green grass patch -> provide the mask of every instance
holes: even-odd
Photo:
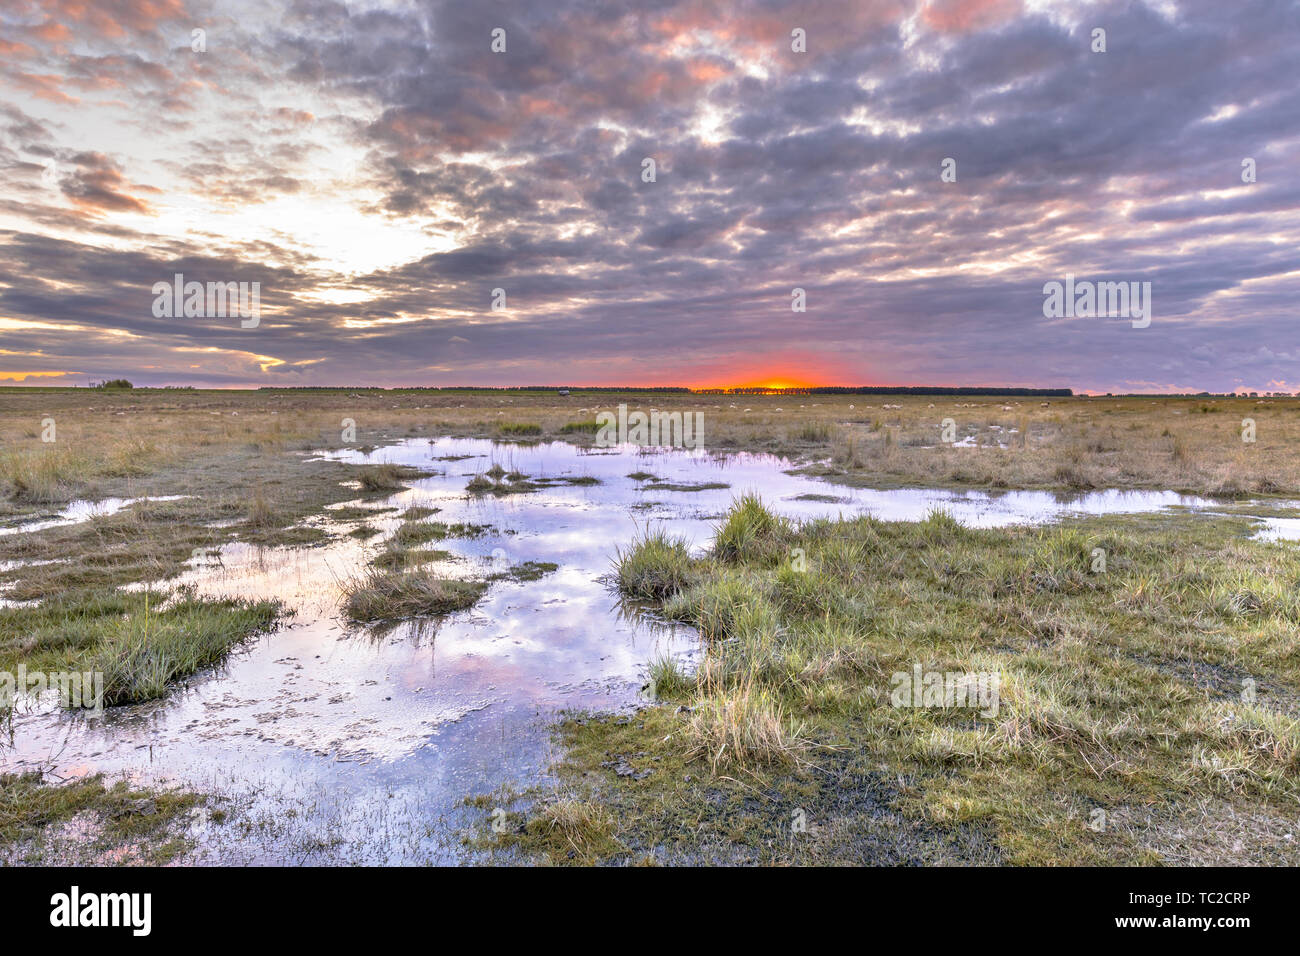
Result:
[[[794,429],[793,436],[797,441],[813,443],[824,443],[829,442],[835,438],[837,433],[835,428],[830,423],[813,421],[806,422]]]
[[[393,544],[404,548],[420,544],[446,536],[445,525],[441,523],[433,523],[417,520],[412,520],[404,523],[397,528],[392,537]]]
[[[0,666],[11,671],[18,662],[25,662],[29,670],[103,672],[105,705],[135,703],[163,696],[171,683],[222,662],[233,647],[270,627],[280,610],[276,602],[199,598],[191,588],[181,588],[164,604],[165,595],[105,590],[51,596],[36,607],[0,608]]]
[[[731,486],[724,482],[680,483],[670,482],[656,479],[645,486],[645,490],[680,492],[688,493],[712,490],[722,490]]]
[[[606,860],[701,862],[999,862],[1031,865],[1188,863],[1297,864],[1291,821],[1300,795],[1300,550],[1252,540],[1247,519],[1159,515],[1076,519],[1046,528],[968,529],[941,511],[911,524],[863,518],[787,523],[754,499],[742,498],[719,525],[711,552],[694,559],[660,535],[621,553],[616,576],[625,592],[651,601],[662,616],[694,624],[706,640],[704,658],[690,679],[658,662],[650,668],[654,695],[671,703],[627,717],[572,718],[557,729],[567,755],[555,768],[564,786],[540,800],[603,801],[614,821]],[[996,701],[961,699],[942,692],[947,677],[996,675]],[[941,691],[930,700],[895,696],[918,667]],[[546,845],[527,826],[513,846],[546,854]],[[799,810],[810,828],[791,838],[790,818]]]
[[[473,477],[466,485],[466,491],[475,496],[491,495],[499,497],[536,491],[542,486],[519,473],[507,473],[498,465],[484,473]]]
[[[390,543],[370,562],[374,567],[385,569],[404,569],[434,562],[452,560],[456,557],[452,552],[440,549],[418,548],[410,548]]]
[[[723,561],[746,562],[767,565],[789,552],[792,540],[791,527],[788,521],[775,515],[767,509],[756,495],[746,494],[736,501],[722,524],[715,532],[714,553]]]
[[[432,516],[441,512],[441,508],[436,507],[418,506],[414,506],[403,512],[402,517],[407,521],[418,521]]]
[[[497,429],[501,434],[514,437],[527,437],[538,436],[542,434],[542,427],[534,423],[510,423],[505,422],[498,424]]]
[[[674,594],[691,584],[693,567],[688,545],[684,538],[674,537],[660,530],[647,531],[627,549],[618,550],[615,569],[617,588],[628,597],[658,601]]]
[[[551,562],[526,561],[518,565],[513,566],[506,571],[493,575],[493,580],[509,580],[521,582],[536,581],[558,569],[558,564]]]
[[[661,654],[651,661],[648,670],[647,689],[654,700],[681,700],[696,689],[696,681],[694,676],[687,673],[680,661],[666,654]]]

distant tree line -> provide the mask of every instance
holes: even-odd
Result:
[[[1128,398],[1244,398],[1285,398],[1300,397],[1300,393],[1295,393],[1280,391],[1268,391],[1264,392],[1248,391],[1218,393],[1206,391],[1199,392],[1137,393],[1105,393],[1105,397]]]
[[[768,388],[758,386],[754,387],[734,388],[697,389],[700,394],[731,394],[742,395],[765,394],[838,394],[915,395],[964,395],[981,396],[996,395],[1070,397],[1074,394],[1070,388],[1040,388],[977,386],[968,387],[950,386],[829,386],[790,388]]]
[[[260,386],[257,391],[283,390],[288,391],[383,391],[510,392],[567,390],[589,392],[634,392],[689,393],[696,390],[681,386],[586,386],[554,385],[507,386],[503,387],[485,386],[398,386],[390,388],[371,386]]]
[[[384,388],[373,386],[261,386],[258,391],[373,391],[496,392],[555,391],[563,390],[612,393],[630,392],[751,395],[758,394],[879,394],[936,395],[1007,395],[1068,397],[1074,394],[1069,388],[1037,388],[978,386],[970,387],[948,386],[834,386],[769,388],[760,386],[731,388],[692,388],[681,386],[591,386],[579,385],[477,386],[419,386]]]
[[[255,391],[318,392],[360,391],[381,392],[552,392],[561,391],[617,393],[675,393],[716,395],[811,394],[1021,396],[1070,397],[1075,394],[1068,388],[1040,388],[984,386],[819,386],[774,388],[759,386],[742,387],[692,388],[681,386],[537,386],[414,386],[384,387],[369,385],[335,385],[331,386],[260,386]],[[1199,392],[1158,392],[1104,393],[1107,398],[1300,398],[1300,394],[1281,391]],[[134,389],[133,383],[124,378],[89,383],[90,388],[100,390]],[[165,385],[166,390],[194,390],[194,385]]]

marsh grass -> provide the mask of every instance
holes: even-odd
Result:
[[[406,485],[406,481],[413,477],[413,470],[392,464],[381,464],[364,468],[357,477],[362,489],[368,492],[380,492],[402,490]]]
[[[438,522],[429,522],[417,519],[407,521],[398,527],[390,540],[393,545],[400,548],[407,548],[446,536],[446,525]]]
[[[1038,402],[1020,397],[757,395],[730,402],[727,396],[662,394],[654,399],[665,412],[704,411],[709,417],[709,446],[713,451],[746,450],[791,456],[805,472],[847,485],[879,487],[913,484],[999,489],[1151,488],[1227,496],[1300,494],[1300,458],[1289,452],[1300,440],[1300,403],[1288,399],[1206,398],[1072,398]],[[0,515],[30,515],[77,497],[132,496],[147,482],[149,493],[226,493],[243,500],[250,468],[267,475],[267,496],[283,527],[302,515],[296,506],[310,473],[333,467],[352,476],[379,467],[288,461],[302,450],[337,447],[339,417],[363,415],[366,426],[355,447],[372,448],[397,436],[432,432],[453,436],[506,437],[491,414],[509,410],[511,422],[584,445],[594,440],[589,430],[560,431],[574,422],[572,402],[544,391],[511,394],[393,390],[227,391],[135,389],[116,393],[80,389],[0,388]],[[956,419],[961,435],[981,435],[981,447],[932,446],[936,426],[945,416]],[[398,491],[413,474],[365,481],[370,492]],[[984,441],[994,426],[1017,428],[1005,449]],[[58,442],[43,444],[39,424],[46,415],[58,420]],[[1238,423],[1247,416],[1258,423],[1258,442],[1243,444]],[[292,483],[269,480],[275,470],[295,475]],[[622,398],[637,405],[646,397],[632,392]],[[256,529],[261,541],[278,529]],[[602,392],[600,403],[620,398]]]
[[[541,425],[533,423],[503,422],[497,426],[497,430],[503,435],[515,437],[533,437],[541,435],[543,430]]]
[[[541,805],[535,813],[528,813],[521,835],[509,834],[500,841],[504,845],[516,843],[527,846],[531,853],[539,853],[551,862],[584,865],[593,863],[623,849],[614,836],[614,821],[609,811],[598,802],[560,798]]]
[[[344,610],[349,619],[357,623],[390,622],[419,617],[437,616],[474,606],[488,586],[483,582],[442,577],[427,569],[405,563],[399,568],[372,567],[345,584]]]
[[[1300,459],[1288,452],[1300,441],[1300,403],[1287,399],[1140,397],[1055,398],[1046,402],[999,396],[754,395],[732,402],[728,396],[657,394],[654,400],[664,412],[705,411],[711,450],[742,449],[793,456],[814,473],[850,485],[887,486],[904,483],[994,488],[1159,488],[1223,495],[1300,494]],[[510,437],[514,426],[524,426],[532,438],[555,433],[580,444],[592,441],[591,422],[574,421],[572,402],[545,391],[511,394],[393,390],[227,391],[134,389],[117,393],[80,389],[0,388],[0,493],[19,510],[95,493],[124,494],[128,481],[165,474],[175,491],[175,475],[192,473],[194,462],[255,448],[265,458],[304,448],[337,446],[339,417],[363,415],[367,426],[356,447],[363,448],[415,431],[457,436]],[[954,417],[962,434],[986,435],[994,425],[1019,429],[1007,449],[986,444],[975,448],[930,447],[939,421]],[[38,425],[47,414],[58,421],[58,443],[42,444]],[[1237,423],[1248,416],[1258,423],[1258,442],[1245,446]],[[504,433],[490,414],[508,410],[511,416]],[[646,396],[630,392],[621,399],[638,406]],[[600,393],[600,403],[621,401],[618,395]]]
[[[594,435],[599,431],[600,427],[598,421],[592,420],[590,421],[574,421],[565,423],[559,430],[559,434],[568,435],[585,434]]]
[[[370,562],[374,567],[384,569],[404,569],[438,561],[452,560],[455,556],[449,551],[438,549],[430,549],[406,546],[390,539]]]
[[[538,580],[558,570],[559,565],[553,562],[541,562],[529,560],[511,567],[504,571],[495,573],[490,576],[490,580],[505,580],[517,582],[529,582]]]
[[[802,424],[793,430],[793,439],[802,442],[823,444],[832,442],[837,436],[836,428],[831,423],[823,421],[812,421]]]
[[[693,675],[688,674],[680,661],[668,654],[661,654],[652,659],[648,667],[648,678],[647,689],[655,700],[673,700],[682,699],[695,690],[696,680]]]
[[[1229,848],[1201,843],[1201,861],[1296,859],[1295,848],[1280,841],[1300,791],[1300,551],[1245,539],[1251,524],[1232,518],[1151,516],[1081,519],[1046,528],[973,529],[939,511],[913,524],[863,518],[784,525],[755,499],[740,499],[719,527],[712,551],[692,560],[658,542],[624,552],[618,570],[642,597],[657,593],[662,616],[693,623],[705,640],[705,656],[692,680],[651,668],[652,683],[672,688],[660,696],[687,706],[663,708],[637,728],[604,719],[566,725],[575,795],[613,741],[663,764],[704,765],[712,785],[684,789],[658,777],[635,781],[598,775],[617,806],[615,838],[646,850],[639,827],[695,818],[732,777],[802,793],[800,807],[839,798],[834,779],[905,781],[891,799],[908,824],[957,835],[980,855],[992,844],[1004,862],[1036,864],[1186,861],[1188,850],[1176,841],[1183,821],[1211,807],[1251,822],[1255,843]],[[991,714],[978,708],[893,706],[894,677],[919,664],[928,672],[997,674],[1000,700]],[[772,542],[804,550],[807,564],[800,571]],[[1106,573],[1092,571],[1092,552],[1100,546],[1109,555]],[[1100,831],[1088,825],[1097,807],[1117,823]],[[759,825],[727,838],[767,840]],[[674,810],[649,810],[671,790]],[[636,585],[665,577],[671,585]]]
[[[0,863],[39,862],[43,842],[58,828],[89,817],[95,821],[89,835],[78,837],[79,848],[92,858],[155,864],[166,864],[188,845],[178,835],[190,812],[204,802],[204,798],[194,793],[134,788],[122,780],[108,786],[100,774],[60,783],[50,783],[38,773],[0,774]]]
[[[657,492],[662,491],[670,492],[689,493],[711,490],[721,490],[730,486],[724,482],[680,483],[655,479],[650,481],[645,485],[644,490]]]
[[[165,696],[171,683],[223,662],[233,647],[270,627],[280,609],[276,602],[255,602],[230,599],[212,600],[197,597],[192,590],[182,588],[161,610],[149,607],[148,594],[142,607],[138,605],[124,616],[104,622],[97,648],[87,663],[87,669],[103,672],[105,705],[136,703]]]
[[[661,530],[647,530],[626,549],[619,549],[616,554],[616,585],[621,592],[629,597],[660,601],[688,587],[692,579],[692,562],[687,541],[683,538],[672,536]]]
[[[807,551],[807,571],[797,572],[779,548],[751,545],[725,560],[714,554],[688,562],[686,585],[662,598],[661,612],[696,622],[709,636],[702,693],[723,697],[746,685],[770,695],[792,726],[801,726],[813,775],[754,764],[786,799],[816,803],[807,779],[865,780],[880,771],[898,786],[886,796],[913,827],[939,828],[947,839],[988,832],[1007,860],[1037,862],[1253,861],[1280,848],[1275,822],[1293,815],[1297,640],[1295,548],[1246,541],[1247,520],[1159,517],[1073,521],[1045,531],[896,528],[881,522],[811,523],[792,529],[787,545]],[[9,661],[82,662],[137,597],[116,588],[177,573],[194,549],[216,547],[234,535],[256,543],[307,543],[291,523],[356,494],[341,484],[370,468],[312,459],[314,451],[337,448],[340,417],[366,422],[363,447],[426,428],[450,436],[498,437],[496,410],[553,435],[574,418],[573,402],[541,393],[451,393],[366,390],[242,392],[0,388],[0,514],[6,519],[43,514],[74,496],[192,494],[196,500],[140,508],[78,526],[0,537],[0,560],[47,561],[0,571],[6,597],[42,600],[38,608],[0,608],[0,656]],[[665,410],[706,410],[710,448],[791,455],[806,472],[848,485],[998,488],[1152,488],[1225,495],[1300,493],[1300,403],[1284,400],[1083,397],[1043,402],[981,397],[901,397],[886,411],[876,396],[712,396],[656,395]],[[787,831],[764,830],[737,800],[718,814],[689,785],[665,803],[665,780],[658,774],[634,785],[644,801],[614,816],[620,833],[657,813],[665,843],[711,832],[725,846],[766,845],[773,860],[791,859]],[[939,667],[983,665],[1002,670],[1008,699],[996,723],[953,713],[881,709],[893,669],[918,659]],[[706,759],[686,760],[688,715],[653,707],[634,723],[590,722],[575,730],[579,753],[648,752],[692,778]],[[951,415],[966,435],[1014,422],[1020,431],[1010,447],[925,447],[938,421]],[[271,526],[220,532],[206,523],[247,516],[250,473],[263,477]],[[1080,564],[1083,543],[1107,548],[1110,571],[1094,577]],[[1102,806],[1119,822],[1102,835],[1086,829],[1087,814]],[[48,413],[60,423],[57,444],[44,445],[35,426]],[[1243,444],[1237,424],[1247,416],[1258,422],[1258,443]],[[842,805],[824,803],[831,818],[871,824]],[[1240,700],[1246,678],[1260,686],[1256,705]],[[371,490],[400,491],[400,471]],[[710,801],[722,792],[721,773],[709,785]],[[567,440],[583,445],[591,433],[572,431]],[[598,758],[586,770],[604,782]]]
[[[89,481],[96,472],[93,461],[82,453],[65,445],[37,445],[29,450],[17,450],[0,453],[0,474],[7,484],[10,497],[20,502],[49,504],[64,503],[74,495],[74,490]]]
[[[519,472],[508,472],[497,463],[483,473],[474,476],[466,485],[466,491],[475,496],[491,495],[499,497],[536,491],[543,486]]]
[[[662,599],[662,614],[669,619],[694,624],[707,641],[719,641],[742,629],[752,635],[769,634],[775,627],[775,619],[769,612],[766,583],[757,575],[743,571],[721,568],[708,574],[708,580],[702,580],[700,573],[706,569],[691,565],[681,572],[688,581],[699,582]]]
[[[418,521],[432,516],[441,512],[443,510],[439,507],[419,506],[414,506],[405,510],[402,514],[403,519],[407,521]]]
[[[258,485],[254,490],[253,495],[249,502],[247,520],[250,527],[261,529],[276,527],[279,523],[275,514],[262,486]]]
[[[802,726],[793,724],[786,716],[784,704],[768,689],[746,683],[715,694],[709,693],[696,705],[687,725],[688,756],[706,758],[714,773],[727,769],[750,770],[756,768],[786,767],[796,764],[805,748]]]
[[[713,552],[720,560],[737,562],[742,561],[761,564],[770,564],[788,552],[791,538],[789,521],[775,515],[764,506],[757,495],[750,493],[742,496],[734,502],[725,520],[715,531]]]
[[[270,627],[280,609],[277,603],[200,598],[190,588],[182,588],[170,595],[102,589],[50,596],[36,608],[0,608],[0,666],[10,670],[21,660],[31,669],[103,673],[105,705],[136,703],[164,696],[170,683],[222,662],[233,647]]]

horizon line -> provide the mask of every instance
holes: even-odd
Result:
[[[112,386],[107,383],[67,384],[48,384],[0,381],[0,390],[29,389],[47,391],[63,390],[132,391],[329,391],[539,391],[670,392],[696,394],[876,394],[1022,396],[1047,397],[1260,397],[1283,398],[1300,397],[1300,393],[1243,389],[1229,392],[1203,390],[1104,392],[1087,389],[1076,391],[1069,387],[992,385],[951,386],[947,385],[722,385],[712,386],[656,385],[531,384],[525,385],[371,385],[348,384],[330,385],[236,385],[214,386],[184,385],[138,385]]]

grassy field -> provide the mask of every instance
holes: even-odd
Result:
[[[649,539],[618,557],[617,586],[648,612],[696,624],[708,645],[698,674],[658,661],[650,681],[661,703],[620,719],[577,715],[557,730],[567,747],[560,791],[545,794],[496,847],[554,862],[688,860],[800,862],[1294,862],[1300,666],[1295,547],[1251,541],[1243,518],[1166,515],[1073,521],[1045,530],[972,531],[939,516],[917,525],[859,521],[792,526],[750,500],[721,524],[712,553],[694,561],[671,539]],[[0,608],[0,668],[103,669],[111,703],[163,697],[175,681],[219,662],[233,645],[274,625],[276,606],[204,598],[167,586],[192,557],[233,541],[313,547],[328,534],[302,520],[337,502],[387,495],[420,474],[414,470],[310,460],[315,451],[442,435],[593,443],[595,414],[618,407],[702,412],[707,448],[774,453],[833,484],[1004,489],[1169,489],[1221,497],[1273,497],[1272,514],[1295,515],[1285,499],[1300,495],[1300,402],[1282,399],[1027,398],[554,392],[73,390],[0,388],[0,526],[55,515],[74,499],[160,497],[90,521],[0,537],[0,597],[19,604]],[[422,567],[447,529],[409,514],[391,548],[351,584],[348,614],[368,622],[469,606],[485,583],[435,578]],[[928,671],[1001,675],[998,713],[890,706],[890,678],[918,666]],[[0,785],[14,817],[31,822],[47,787],[9,775]],[[473,479],[467,494],[527,494],[538,480],[503,472]],[[1107,552],[1106,571],[1093,571],[1095,548]]]
[[[0,388],[0,516],[36,513],[77,497],[132,493],[226,495],[260,493],[270,502],[283,496],[293,451],[340,446],[349,422],[359,446],[402,437],[442,435],[564,440],[590,445],[595,414],[625,403],[633,410],[698,411],[704,416],[704,444],[710,448],[767,452],[801,458],[832,481],[881,486],[918,483],[987,488],[1159,488],[1219,495],[1300,494],[1300,459],[1291,452],[1300,437],[1300,400],[1276,399],[943,397],[870,395],[697,395],[686,393],[528,392],[119,390]],[[1242,441],[1247,420],[1253,423],[1253,441]],[[943,442],[945,420],[951,420],[951,442]],[[42,442],[51,419],[55,441]]]

